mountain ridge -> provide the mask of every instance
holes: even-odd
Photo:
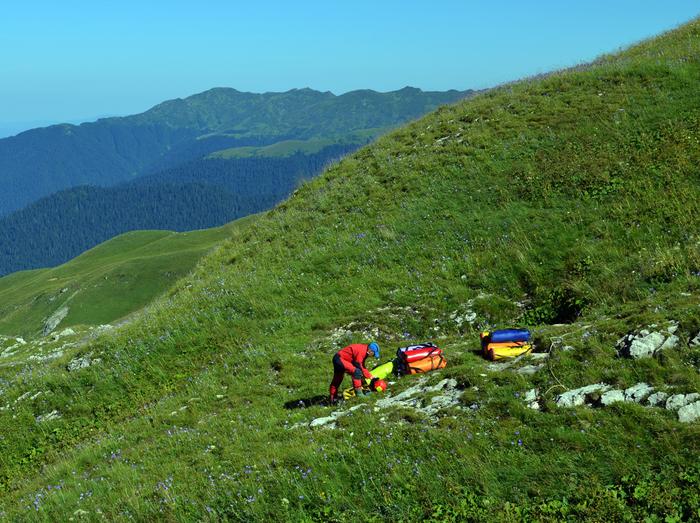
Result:
[[[161,164],[167,157],[189,147],[194,149],[182,161],[193,160],[220,149],[241,146],[269,145],[281,139],[337,138],[362,129],[394,125],[419,116],[441,104],[469,95],[472,91],[440,93],[416,91],[407,97],[397,92],[366,94],[368,106],[358,106],[355,97],[352,104],[344,106],[346,99],[310,90],[257,94],[219,88],[185,98],[167,101],[137,115],[101,119],[79,125],[61,124],[23,132],[18,135],[0,140],[0,169],[6,189],[0,196],[0,215],[16,210],[37,199],[56,191],[78,185],[110,186],[172,165]]]

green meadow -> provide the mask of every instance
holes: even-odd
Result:
[[[331,167],[272,211],[221,232],[228,236],[190,271],[189,262],[157,291],[170,287],[129,323],[45,362],[28,360],[0,373],[3,406],[0,412],[0,514],[8,521],[104,520],[171,521],[691,521],[700,519],[700,422],[681,423],[675,412],[625,401],[601,408],[557,406],[560,393],[598,382],[620,389],[642,382],[673,394],[700,392],[700,348],[690,343],[700,330],[700,22],[695,22],[579,69],[510,84],[439,110],[383,137]],[[366,342],[377,339],[387,360],[401,344],[431,340],[445,349],[449,366],[438,372],[395,379],[388,392],[331,409],[318,401],[327,393],[333,353],[347,342]],[[537,360],[528,357],[506,368],[489,364],[479,354],[479,333],[482,329],[524,325],[532,330],[542,366],[532,374],[517,371]],[[673,324],[678,344],[648,359],[620,358],[615,344],[626,333]],[[425,409],[439,393],[426,390],[417,403],[384,409],[381,399],[453,379],[460,401],[428,414]],[[150,232],[143,259],[180,258],[175,252],[203,252],[185,238],[160,239]],[[115,301],[106,304],[95,297],[82,313],[75,307],[76,323],[100,322],[129,312]],[[23,288],[61,290],[59,270],[11,276],[17,296]],[[118,275],[161,271],[129,254],[126,268],[97,272],[94,281],[119,282]],[[34,332],[47,310],[29,310],[7,324],[8,332],[29,324]],[[71,275],[83,286],[98,264],[92,250]],[[333,428],[314,427],[312,421],[341,412]],[[528,407],[523,396],[537,388],[540,410]],[[72,361],[90,356],[101,361],[70,371]],[[147,302],[145,294],[133,293],[133,310]],[[108,249],[117,260],[130,247]]]

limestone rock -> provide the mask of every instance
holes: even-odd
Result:
[[[649,384],[642,382],[630,387],[624,391],[625,400],[634,402],[639,403],[649,396],[654,390]]]
[[[534,388],[529,390],[525,393],[523,397],[524,401],[529,403],[536,400],[538,396],[538,389]]]
[[[538,399],[539,394],[539,390],[535,388],[529,390],[524,394],[523,399],[529,408],[536,410],[540,410],[540,405]]]
[[[668,394],[661,391],[657,391],[649,396],[647,399],[647,404],[652,407],[663,406],[668,398]]]
[[[643,329],[636,334],[629,334],[618,340],[616,347],[620,356],[629,357],[636,359],[650,357],[660,351],[673,348],[678,344],[679,338],[670,332],[663,333],[658,331],[650,331],[647,329]],[[673,329],[674,328],[670,326],[669,330]]]
[[[700,401],[696,401],[686,405],[682,407],[678,410],[678,421],[685,423],[689,423],[694,421],[700,419]]]
[[[694,338],[690,340],[689,345],[693,347],[700,346],[700,332],[698,332]]]
[[[87,354],[81,357],[71,360],[67,366],[67,370],[71,372],[79,370],[101,362],[101,358],[93,358],[91,354]]]
[[[60,308],[51,315],[46,321],[43,328],[43,335],[46,336],[52,332],[68,314],[69,310],[70,309],[66,306]]]
[[[555,400],[556,404],[560,407],[570,407],[584,405],[590,395],[597,394],[601,394],[607,392],[611,387],[603,383],[599,383],[586,386],[576,389],[568,391],[558,396]]]
[[[454,379],[444,379],[432,386],[425,386],[426,378],[420,378],[415,385],[394,396],[387,395],[377,400],[373,407],[375,411],[393,407],[404,408],[411,408],[437,421],[439,412],[450,407],[461,409],[460,401],[463,391],[458,388],[458,382]],[[315,428],[335,428],[337,420],[358,409],[363,408],[367,404],[361,403],[354,406],[345,411],[337,410],[328,416],[312,420],[308,423],[298,423],[290,428],[308,427]],[[425,396],[429,393],[440,393],[427,400]]]
[[[678,345],[679,339],[677,336],[671,334],[657,350],[658,351],[656,352],[674,348]]]
[[[700,400],[700,394],[696,393],[691,393],[689,394],[676,394],[669,397],[666,402],[665,407],[668,410],[677,410],[685,406],[690,403],[695,401]]]
[[[61,417],[60,413],[56,410],[54,410],[49,413],[44,414],[40,415],[35,418],[37,422],[44,422],[54,420],[62,418]]]
[[[607,406],[613,403],[619,402],[623,402],[626,400],[625,393],[619,390],[610,390],[601,395],[600,402],[602,405]]]
[[[542,367],[541,365],[526,365],[516,370],[516,373],[523,375],[532,375],[538,372]]]
[[[331,424],[334,426],[337,417],[329,416],[327,417],[323,417],[314,419],[309,423],[309,427],[314,428],[324,426]]]

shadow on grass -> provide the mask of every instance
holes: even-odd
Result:
[[[328,395],[317,395],[312,397],[307,398],[303,398],[289,401],[284,404],[284,408],[290,410],[305,408],[313,406],[328,406]]]

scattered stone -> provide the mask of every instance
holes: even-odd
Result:
[[[55,420],[60,419],[61,417],[60,413],[56,410],[54,410],[49,413],[37,416],[36,418],[36,422],[43,422]]]
[[[43,335],[46,336],[52,332],[68,314],[69,310],[70,309],[66,306],[60,308],[51,315],[46,321],[43,328]]]
[[[435,385],[431,386],[424,386],[426,378],[421,378],[415,385],[394,396],[385,396],[375,402],[374,411],[395,407],[412,408],[431,418],[436,418],[440,411],[451,407],[460,408],[460,398],[463,392],[457,388],[457,381],[453,379],[444,379]],[[347,415],[356,410],[365,407],[367,404],[361,403],[344,411],[337,410],[328,416],[314,419],[307,423],[297,423],[290,428],[310,427],[315,428],[322,427],[331,429],[336,428],[336,421],[340,418]],[[441,393],[426,402],[425,395],[429,393]]]
[[[45,355],[33,354],[27,357],[27,360],[37,361],[40,362],[44,362],[59,358],[63,356],[64,354],[63,350],[64,346],[62,346]]]
[[[515,372],[522,375],[533,375],[539,371],[543,366],[544,365],[526,365],[516,370]]]
[[[327,425],[332,424],[329,428],[335,428],[335,422],[337,418],[333,416],[327,416],[329,417],[324,417],[313,419],[309,424],[309,428],[314,428]]]
[[[477,319],[477,313],[470,309],[473,304],[473,300],[471,300],[464,306],[464,310],[462,311],[457,310],[452,312],[449,317],[451,321],[453,321],[458,328],[462,327],[466,323],[473,326]]]
[[[624,391],[624,396],[626,401],[630,401],[638,403],[642,402],[646,398],[652,393],[654,389],[646,383],[642,382],[630,387]]]
[[[600,405],[607,406],[617,402],[623,402],[626,400],[625,393],[619,390],[611,390],[604,393],[600,398]]]
[[[17,337],[19,338],[15,338],[16,343],[20,345],[25,345],[28,343],[21,337]],[[700,334],[699,335],[700,337]]]
[[[601,394],[608,391],[611,387],[603,383],[594,384],[586,386],[576,389],[568,391],[558,396],[555,400],[556,404],[560,407],[570,407],[584,405],[587,401],[588,397],[595,394]]]
[[[667,393],[661,391],[657,391],[649,396],[647,399],[647,404],[650,406],[655,407],[664,405],[668,397]]]
[[[535,361],[541,361],[547,359],[551,355],[547,352],[543,352],[539,353],[532,352],[527,355],[531,359]]]
[[[700,332],[698,332],[698,333],[694,338],[690,340],[689,345],[693,347],[695,347],[700,346]]]
[[[700,399],[700,394],[696,393],[692,393],[688,394],[678,394],[670,396],[667,400],[665,406],[666,410],[677,410],[685,406],[690,403]]]
[[[670,335],[659,348],[656,352],[662,351],[668,349],[672,349],[676,347],[679,341],[678,337],[674,335]]]
[[[636,359],[651,357],[658,352],[664,350],[673,348],[678,344],[679,338],[673,334],[677,328],[677,324],[672,324],[665,333],[643,329],[637,334],[629,334],[618,340],[616,347],[620,356],[629,357]]]
[[[75,331],[71,328],[67,328],[63,330],[57,335],[60,337],[70,336],[75,335]]]
[[[529,390],[524,394],[523,399],[526,402],[531,402],[536,400],[538,396],[538,389],[534,388]]]
[[[682,407],[678,410],[678,420],[683,423],[689,423],[694,421],[700,419],[700,401],[696,401],[686,405]]]
[[[73,359],[67,366],[67,370],[71,372],[86,368],[101,362],[101,358],[92,358],[92,354],[87,354],[79,358]]]
[[[336,421],[340,418],[347,415],[366,405],[359,404],[352,407],[345,411],[338,410],[334,412],[329,416],[315,419],[311,421],[308,425],[311,428],[325,427],[326,428],[332,429],[336,427]],[[293,427],[294,428],[301,426],[306,426],[306,424],[298,424]]]
[[[28,398],[28,397],[32,396],[32,392],[31,391],[27,391],[18,397],[14,402],[16,404],[21,401]]]
[[[538,401],[539,391],[537,388],[534,388],[529,390],[523,395],[523,399],[526,404],[530,408],[534,410],[540,410],[540,406]]]

